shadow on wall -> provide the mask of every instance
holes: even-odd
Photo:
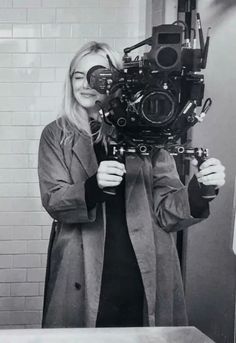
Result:
[[[226,14],[232,9],[235,7],[236,7],[236,1],[234,0],[213,0],[211,5],[212,9],[215,9],[217,14],[220,16],[222,16]]]
[[[206,21],[210,27],[214,30],[216,30],[222,26],[225,21],[228,21],[229,16],[235,16],[236,11],[236,0],[207,0],[207,1],[199,3],[199,9],[202,16],[203,22]]]

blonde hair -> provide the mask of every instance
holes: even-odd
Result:
[[[122,60],[120,55],[108,45],[109,44],[93,41],[91,41],[82,46],[80,50],[76,53],[71,62],[67,73],[64,85],[64,94],[62,102],[61,111],[57,120],[57,125],[61,128],[63,133],[61,142],[64,142],[72,138],[75,131],[83,132],[91,136],[88,114],[81,110],[73,94],[72,83],[72,76],[78,62],[81,58],[87,55],[97,53],[103,53],[105,57],[108,55],[112,63],[116,68],[121,69],[122,67]],[[102,120],[102,124],[96,136],[97,137],[96,141],[104,141],[106,133],[110,130],[107,126]]]

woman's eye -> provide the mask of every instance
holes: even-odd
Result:
[[[74,76],[74,79],[77,80],[81,80],[85,77],[81,76]]]
[[[76,80],[83,80],[84,79],[84,75],[81,73],[75,72],[73,75],[73,79]]]

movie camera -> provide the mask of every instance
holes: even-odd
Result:
[[[153,146],[164,147],[168,149],[175,146],[180,138],[184,136],[189,128],[201,121],[212,102],[208,98],[199,115],[196,110],[201,105],[204,95],[204,76],[198,72],[206,67],[209,43],[209,33],[204,44],[201,23],[199,27],[200,48],[196,48],[196,34],[194,29],[189,30],[184,22],[178,20],[172,24],[166,24],[153,27],[152,36],[133,46],[124,49],[123,64],[123,69],[119,70],[114,66],[108,56],[110,68],[106,68],[98,65],[91,68],[87,74],[88,84],[100,93],[110,95],[119,90],[119,96],[115,96],[110,100],[108,109],[103,108],[102,104],[98,104],[105,122],[116,127],[118,134],[118,144],[134,147],[142,154],[147,154]],[[144,54],[141,58],[137,57],[133,60],[128,54],[133,50],[147,44],[151,46],[151,50]],[[194,31],[193,47],[188,33]],[[200,15],[197,13],[197,20],[200,24]]]
[[[164,148],[174,155],[183,154],[188,157],[196,157],[200,163],[205,160],[208,154],[207,149],[186,147],[182,142],[186,136],[187,131],[197,123],[202,121],[212,102],[209,97],[202,106],[204,95],[204,75],[199,72],[206,67],[210,39],[208,30],[206,42],[204,42],[200,16],[197,12],[197,22],[199,34],[199,48],[196,47],[196,30],[188,27],[185,22],[178,20],[173,23],[153,27],[152,36],[130,47],[124,49],[123,68],[118,70],[112,63],[108,55],[109,68],[98,65],[91,68],[86,75],[90,87],[102,94],[112,95],[107,109],[97,101],[103,120],[108,124],[116,127],[117,137],[108,144],[109,156],[114,159],[121,160],[124,153],[138,153],[142,155],[147,155],[152,151],[153,147]],[[134,60],[129,56],[130,52],[144,45],[148,45],[152,48],[141,57],[137,56]],[[202,107],[198,115],[197,107]],[[189,36],[193,33],[193,38]],[[117,91],[119,95],[115,97]]]

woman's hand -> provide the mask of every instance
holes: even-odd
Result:
[[[215,158],[209,158],[200,165],[200,169],[196,174],[196,175],[198,182],[202,183],[205,185],[214,185],[216,189],[222,187],[225,183],[225,168],[219,160]],[[192,163],[196,165],[196,162],[195,161]]]
[[[124,164],[117,161],[109,160],[105,161],[102,161],[99,165],[97,172],[97,182],[100,189],[102,189],[105,187],[114,187],[119,185],[122,181],[124,173],[126,172]]]

